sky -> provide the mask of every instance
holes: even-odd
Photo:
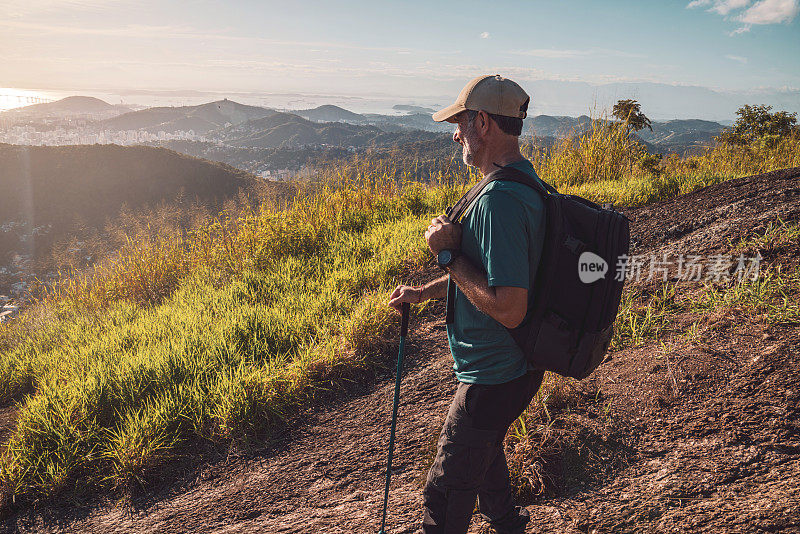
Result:
[[[346,0],[334,2],[289,1],[1,0],[0,5],[0,87],[78,93],[101,92],[171,96],[191,96],[193,91],[223,93],[290,93],[350,95],[432,105],[447,104],[470,78],[485,73],[500,73],[524,85],[547,81],[567,84],[650,83],[706,88],[729,92],[768,91],[791,93],[800,91],[800,0],[567,1],[366,1]]]

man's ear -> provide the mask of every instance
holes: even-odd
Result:
[[[484,135],[488,134],[490,127],[488,114],[484,111],[479,111],[478,114],[481,120],[479,127],[480,131]]]

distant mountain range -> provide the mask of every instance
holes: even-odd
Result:
[[[687,150],[712,144],[715,137],[721,133],[724,127],[721,123],[696,119],[680,119],[663,122],[652,122],[652,131],[644,129],[636,133],[642,140],[653,145],[659,152],[676,152],[681,153]]]
[[[437,110],[430,108],[421,106],[413,105],[409,105],[399,104],[393,106],[392,109],[399,111],[403,111],[411,113],[427,113],[432,114]]]
[[[39,118],[56,116],[63,117],[85,116],[90,117],[110,117],[131,111],[127,106],[113,105],[97,98],[86,96],[71,96],[52,102],[35,104],[10,110],[0,113],[1,117],[16,118]]]
[[[406,130],[394,132],[386,132],[375,126],[342,122],[313,122],[297,115],[286,113],[275,113],[269,116],[249,121],[214,132],[213,137],[227,144],[234,146],[269,148],[293,148],[311,145],[322,145],[348,147],[389,146],[429,139],[436,137],[435,133],[418,130]],[[336,110],[325,110],[330,113]]]
[[[722,132],[724,126],[717,122],[694,119],[678,119],[664,122],[652,121],[652,131],[647,128],[639,131],[635,134],[648,148],[652,152],[675,152],[680,153],[703,146],[708,146],[714,142],[714,138]],[[534,134],[536,138],[545,137],[560,138],[585,132],[590,130],[592,125],[591,118],[584,115],[576,118],[570,117],[556,117],[540,115],[525,120],[524,132]]]
[[[578,117],[558,116],[539,115],[534,117],[529,117],[523,120],[523,134],[533,135],[536,137],[545,137],[562,138],[581,133],[590,129],[592,122],[590,116],[582,115]]]
[[[694,119],[678,119],[669,121],[652,123],[653,131],[646,129],[636,133],[651,151],[682,152],[691,148],[712,143],[715,136],[719,135],[724,126],[717,122]],[[435,123],[428,113],[413,113],[395,116],[389,115],[357,114],[333,105],[326,105],[323,113],[317,113],[318,108],[302,111],[308,117],[327,117],[329,121],[337,121],[367,127],[371,126],[389,132],[415,130],[423,130],[431,132],[450,133],[455,129],[451,123]],[[534,135],[537,139],[554,138],[561,138],[583,133],[591,129],[592,118],[584,114],[578,117],[538,115],[524,119],[523,134]],[[412,108],[417,106],[401,106],[405,108]],[[328,144],[337,144],[335,140]]]
[[[356,123],[363,120],[363,115],[358,114],[334,105],[323,105],[316,108],[301,110],[293,110],[289,112],[309,120],[317,122],[351,122]]]
[[[361,114],[333,105],[325,105],[310,109],[282,112],[263,107],[246,105],[225,99],[194,106],[156,107],[119,114],[120,108],[92,97],[69,97],[57,102],[28,106],[8,113],[33,119],[37,116],[53,117],[59,115],[111,113],[112,117],[92,122],[88,127],[100,131],[143,131],[155,134],[179,135],[183,132],[190,132],[235,151],[242,149],[271,149],[291,150],[295,154],[287,158],[271,151],[271,161],[304,161],[315,158],[307,154],[296,159],[297,150],[331,147],[353,148],[386,147],[429,140],[443,134],[452,135],[453,124],[433,122],[428,108],[414,105],[398,104],[393,109],[406,113],[395,115]],[[643,130],[637,134],[651,151],[680,152],[711,143],[724,127],[720,123],[696,119],[653,122],[653,131]],[[561,138],[587,131],[591,128],[591,118],[585,114],[577,117],[537,115],[525,119],[523,133],[541,140]],[[192,146],[191,153],[209,152],[209,146]],[[221,158],[220,161],[241,161],[242,153],[238,151],[236,156]],[[254,159],[244,167],[254,169]],[[225,148],[212,150],[215,155]]]
[[[130,112],[102,122],[101,127],[114,130],[144,130],[155,133],[161,131],[168,133],[172,133],[180,131],[193,131],[199,134],[204,134],[210,131],[241,123],[250,120],[269,116],[277,112],[266,108],[241,104],[226,99],[196,106],[164,107],[156,107]]]

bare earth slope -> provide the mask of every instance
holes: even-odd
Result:
[[[723,316],[705,327],[702,341],[665,347],[652,343],[618,352],[588,380],[568,385],[575,400],[566,411],[553,404],[552,436],[565,436],[562,449],[544,460],[542,469],[552,480],[552,491],[527,500],[532,519],[527,532],[596,532],[800,532],[800,326],[771,326],[753,316]],[[373,391],[310,414],[305,424],[258,455],[212,462],[180,482],[122,504],[109,503],[89,508],[29,510],[4,523],[9,531],[84,532],[378,532],[393,381],[386,379]],[[637,255],[663,252],[708,255],[730,249],[728,242],[764,229],[771,220],[800,221],[800,168],[727,182],[665,202],[629,211]],[[403,384],[388,532],[409,533],[418,531],[422,483],[454,384],[441,318],[420,318],[412,329],[408,368]],[[796,265],[800,244],[794,244],[766,261]],[[476,515],[470,532],[485,532],[486,527]]]

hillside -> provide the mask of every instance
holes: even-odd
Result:
[[[324,105],[311,109],[289,111],[294,114],[315,122],[363,122],[364,116],[334,105]]]
[[[257,183],[255,177],[232,167],[187,156],[164,149],[139,146],[126,147],[108,145],[45,147],[31,147],[0,144],[0,187],[5,192],[0,197],[0,265],[11,270],[0,276],[0,294],[7,292],[10,283],[19,281],[19,271],[32,276],[33,265],[48,259],[52,246],[70,236],[101,229],[108,219],[114,219],[124,204],[133,212],[165,202],[172,202],[181,194],[186,202],[196,201],[212,210],[220,209],[225,199],[236,196],[240,189],[249,190]]]
[[[537,116],[525,118],[523,130],[525,134],[532,133],[539,137],[549,137],[560,138],[582,133],[590,129],[592,122],[590,117],[583,115],[576,117],[537,115]]]
[[[249,172],[255,173],[266,170],[289,169],[294,172],[307,165],[313,166],[336,160],[346,160],[352,157],[352,152],[345,147],[292,147],[286,148],[274,147],[270,148],[258,147],[236,147],[210,142],[178,141],[157,142],[159,146],[185,154],[224,163]]]
[[[374,126],[350,124],[343,122],[313,122],[297,115],[286,113],[276,113],[267,117],[252,120],[215,132],[214,137],[230,145],[241,147],[280,148],[290,148],[311,145],[324,145],[344,147],[354,147],[398,145],[421,140],[433,139],[438,135],[431,132],[413,131],[386,132]]]
[[[682,152],[688,149],[711,145],[714,138],[722,132],[724,126],[717,122],[695,119],[691,120],[674,120],[663,122],[652,122],[653,130],[644,129],[636,133],[643,140],[656,146],[661,152]]]
[[[506,454],[532,520],[526,533],[645,532],[796,532],[800,507],[799,376],[800,312],[797,307],[799,230],[775,230],[800,224],[800,167],[728,181],[659,203],[629,210],[635,254],[763,254],[765,283],[737,285],[641,281],[629,281],[617,326],[618,336],[641,335],[641,339],[614,350],[604,365],[587,381],[547,381],[547,397],[534,403],[526,431],[518,427],[508,438]],[[256,532],[368,532],[377,528],[382,497],[383,475],[393,382],[386,372],[373,390],[369,379],[351,386],[342,403],[321,403],[293,420],[293,425],[262,450],[230,456],[219,455],[200,467],[182,472],[177,481],[158,484],[124,504],[67,505],[27,510],[6,520],[5,527],[23,532],[217,531]],[[409,338],[387,532],[416,533],[420,512],[421,487],[454,384],[441,315],[441,304],[413,320]],[[487,532],[477,516],[469,532]],[[417,280],[436,275],[435,270],[415,274]],[[389,362],[397,345],[384,348]],[[782,270],[787,285],[781,288],[777,272]]]
[[[425,107],[416,105],[398,104],[392,107],[393,110],[402,111],[408,113],[416,113],[431,114],[436,112],[437,110],[429,107]]]
[[[199,135],[212,130],[242,123],[248,120],[266,117],[275,113],[270,109],[240,104],[226,99],[195,106],[160,107],[149,108],[124,114],[102,122],[101,127],[116,130],[144,130],[155,133],[162,131],[169,133],[192,130]]]
[[[105,116],[118,115],[130,110],[122,106],[114,106],[98,98],[83,96],[71,96],[52,102],[36,104],[13,109],[0,114],[9,117],[27,117],[31,118],[53,116]]]

